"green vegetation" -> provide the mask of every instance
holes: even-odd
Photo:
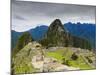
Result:
[[[48,57],[52,58],[50,57],[57,59],[56,61],[59,63],[63,64],[64,65],[68,65],[66,66],[78,68],[82,70],[87,69],[94,69],[91,65],[92,62],[93,64],[94,57],[95,57],[93,53],[90,51],[86,51],[78,48],[68,47],[58,47],[53,49],[56,49],[54,50],[48,50],[50,49],[46,50],[44,48],[43,52],[39,51],[39,52],[43,53],[41,54],[46,56],[44,57]],[[30,43],[28,44],[17,53],[12,59],[12,69],[11,69],[13,74],[29,73],[33,73],[40,72],[40,70],[36,68],[34,68],[34,66],[32,64],[32,60],[33,56],[36,56],[38,51],[37,50],[36,48],[40,46],[37,45],[34,47],[33,43]]]
[[[83,49],[87,49],[91,50],[92,49],[92,45],[91,44],[88,40],[84,39],[74,36],[73,37],[73,41],[72,39],[73,45],[71,46],[78,48],[78,47]]]
[[[27,64],[27,62],[22,62],[24,63],[20,63],[20,65],[17,65],[13,68],[15,68],[15,71],[13,71],[17,74],[26,73],[30,73],[34,72],[35,69],[32,67],[32,64]]]
[[[13,74],[17,74],[26,73],[31,73],[36,72],[37,69],[36,69],[32,66],[31,61],[33,56],[37,54],[34,53],[36,52],[30,49],[32,46],[31,45],[27,45],[17,53],[12,59],[12,68]]]
[[[48,29],[48,30],[43,39],[39,40],[39,43],[35,41],[36,42],[31,42],[34,41],[30,33],[28,32],[24,32],[19,38],[15,47],[12,51],[12,63],[11,70],[13,75],[17,74],[28,73],[41,72],[44,71],[45,73],[44,69],[48,70],[48,71],[45,72],[49,72],[49,68],[51,65],[54,65],[54,67],[52,66],[52,70],[56,69],[56,65],[61,67],[61,65],[64,69],[69,70],[70,70],[71,67],[75,68],[75,71],[77,68],[82,70],[85,69],[91,69],[95,68],[95,56],[93,52],[92,54],[91,47],[92,49],[90,42],[88,42],[88,40],[77,37],[72,35],[68,32],[66,32],[63,26],[63,25],[59,19],[57,19],[53,22],[52,22]],[[50,48],[54,47],[53,50],[49,50]],[[67,67],[68,66],[70,67],[66,68],[64,68]],[[61,69],[58,70],[62,71]],[[41,42],[41,46],[40,44]],[[38,61],[38,65],[37,63]],[[66,66],[64,67],[63,66]],[[42,71],[41,70],[42,68]]]
[[[68,38],[69,40],[68,34],[70,33],[66,33],[65,29],[64,29],[63,25],[59,19],[55,19],[50,25],[47,32],[44,37],[40,42],[43,46],[47,46],[48,47],[49,46],[50,47],[54,46],[52,47],[59,46],[66,46],[67,43],[65,43],[69,41]]]
[[[51,57],[53,57],[60,61],[62,60],[62,55],[58,54],[60,53],[52,52],[47,52],[47,55]]]
[[[68,66],[76,67],[79,68],[83,70],[83,69],[93,69],[92,66],[90,66],[89,64],[86,63],[86,61],[84,59],[87,59],[87,58],[84,57],[84,55],[81,53],[76,54],[73,50],[71,50],[71,48],[63,48],[63,49],[60,49],[55,51],[49,51],[46,53],[48,57],[49,56],[49,57],[53,57],[56,58],[60,62],[63,64],[67,65]],[[87,55],[88,59],[90,58]],[[90,55],[90,53],[87,54]],[[87,60],[87,61],[90,61],[90,60]],[[83,57],[85,58],[83,59]],[[90,62],[87,62],[90,63]]]
[[[40,40],[40,42],[42,45],[48,47],[46,48],[51,47],[61,46],[64,47],[69,47],[69,46],[78,48],[87,49],[91,50],[92,49],[92,45],[91,44],[87,39],[83,39],[82,37],[75,36],[71,34],[68,32],[66,32],[64,28],[62,23],[61,23],[60,19],[55,19],[50,25],[47,32],[42,40]]]
[[[74,52],[71,57],[72,60],[77,60],[78,58],[78,54],[77,56]]]
[[[25,32],[21,35],[23,36],[20,36],[14,49],[12,54],[13,54],[14,57],[16,53],[20,51],[18,50],[21,50],[24,46],[28,44],[28,43],[33,41],[33,39],[29,32]]]

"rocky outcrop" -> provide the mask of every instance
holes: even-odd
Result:
[[[43,40],[41,41],[42,45],[46,46],[44,45],[49,46],[51,46],[49,47],[54,46],[67,46],[70,40],[69,33],[65,31],[65,30],[62,23],[61,23],[60,19],[57,19],[53,21],[50,25],[46,34],[45,35]]]

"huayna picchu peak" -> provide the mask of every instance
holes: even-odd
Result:
[[[54,29],[57,33],[57,31],[60,32],[65,32],[65,30],[62,23],[60,19],[55,19],[50,25],[48,31],[54,31]]]
[[[47,32],[44,37],[45,38],[41,40],[41,44],[42,44],[49,47],[58,46],[68,46],[79,47],[85,49],[83,48],[87,49],[91,49],[91,45],[88,41],[88,40],[83,39],[79,37],[75,36],[71,34],[66,30],[64,29],[64,25],[62,23],[60,19],[55,19],[50,25]]]
[[[61,23],[60,19],[55,19],[50,25],[46,34],[45,35],[43,40],[41,41],[43,45],[50,46],[66,46],[69,41],[69,33],[66,32],[64,28],[62,23]]]

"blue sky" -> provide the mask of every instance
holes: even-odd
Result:
[[[48,3],[33,2],[19,1],[12,1],[12,30],[14,30],[20,32],[26,31],[32,28],[36,28],[34,27],[42,25],[47,25],[49,26],[51,22],[55,19],[59,18],[62,22],[63,24],[69,22],[78,23],[76,22],[87,23],[95,23],[95,11],[96,7],[94,6],[85,6],[81,5],[83,6],[77,5],[62,4]]]

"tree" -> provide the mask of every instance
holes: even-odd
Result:
[[[24,46],[28,44],[28,43],[33,41],[33,39],[30,33],[28,32],[24,32],[19,38],[15,47],[13,51],[13,55],[14,55],[21,50]]]
[[[79,57],[75,54],[77,53],[73,53],[71,57],[72,60],[77,60],[78,58]]]

